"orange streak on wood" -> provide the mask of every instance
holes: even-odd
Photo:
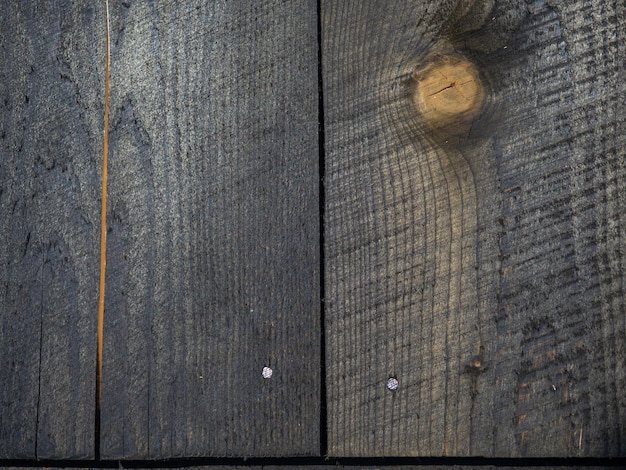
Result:
[[[102,373],[103,339],[104,309],[105,282],[106,262],[106,227],[108,160],[108,129],[109,107],[109,67],[110,63],[109,14],[109,9],[108,0],[105,0],[106,6],[106,41],[105,74],[104,120],[103,133],[102,178],[101,207],[100,261],[99,282],[98,316],[97,314],[97,347],[96,370],[96,412],[99,417],[102,392]],[[99,428],[95,431],[99,434]]]

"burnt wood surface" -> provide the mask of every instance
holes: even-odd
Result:
[[[3,1],[0,20],[0,458],[93,458],[95,393],[95,332],[98,277],[97,272],[98,260],[100,151],[102,144],[103,34],[104,6],[88,1],[71,3]]]
[[[329,454],[338,456],[475,455],[507,457],[532,456],[613,456],[626,454],[626,396],[624,279],[626,184],[624,50],[625,2],[557,1],[322,2],[322,61],[326,143],[325,202],[325,285]],[[434,54],[463,57],[479,70],[485,90],[484,108],[470,125],[434,127],[417,113],[413,102],[414,72],[430,62]],[[386,387],[389,377],[399,382],[395,392]]]
[[[314,1],[269,1],[255,6],[246,2],[112,3],[111,114],[107,291],[105,310],[101,458],[160,458],[182,456],[274,456],[319,454],[320,372],[317,32]],[[264,380],[262,368],[271,367],[274,376]]]

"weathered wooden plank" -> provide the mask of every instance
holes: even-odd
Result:
[[[320,359],[317,89],[317,37],[314,1],[272,1],[257,5],[241,2],[120,3],[112,5],[111,118],[108,255],[102,417],[102,458],[153,458],[183,456],[313,455],[319,452]],[[271,379],[264,379],[261,372],[266,365],[274,370]]]
[[[626,422],[624,344],[625,335],[624,280],[624,236],[618,227],[623,227],[624,189],[626,181],[624,123],[625,86],[618,77],[624,72],[624,52],[617,49],[624,33],[624,2],[609,2],[599,6],[584,2],[544,4],[538,1],[529,7],[529,16],[513,39],[512,53],[495,54],[489,58],[489,69],[506,71],[503,105],[516,111],[505,116],[498,155],[503,225],[499,310],[496,325],[498,333],[496,375],[505,367],[516,371],[501,388],[502,394],[495,396],[495,422],[504,422],[521,454],[598,455],[625,455]],[[495,450],[504,453],[508,444],[502,440]],[[524,133],[517,131],[520,121],[525,123]],[[507,69],[497,64],[504,55]],[[516,421],[501,419],[513,415]]]
[[[624,2],[536,2],[322,2],[322,29],[326,148],[326,315],[329,454],[336,455],[623,456],[626,416],[625,389],[624,221],[626,173],[624,107],[625,85],[619,78],[624,72]],[[419,113],[413,97],[430,72],[443,63],[466,63],[477,69],[486,95],[477,115],[466,113],[452,121],[430,112]],[[432,93],[452,93],[459,89],[453,81]],[[398,379],[398,389],[391,392],[386,386],[389,377]]]
[[[0,24],[0,235],[0,458],[93,458],[95,349],[95,319],[97,291],[99,162],[102,139],[102,63],[104,40],[104,9],[90,1],[41,4],[33,2],[4,1]]]

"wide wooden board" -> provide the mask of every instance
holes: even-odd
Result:
[[[626,253],[626,145],[624,63],[625,2],[497,1],[381,2],[374,1],[322,2],[322,61],[326,143],[325,202],[325,285],[329,454],[339,456],[427,455],[544,456],[613,456],[625,454],[626,416],[626,316],[624,284]],[[433,60],[432,53],[461,55],[479,69],[486,91],[485,106],[469,127],[431,128],[413,105],[414,72]],[[386,388],[390,377],[398,381],[395,392]]]
[[[159,458],[183,456],[258,456],[313,455],[319,453],[320,372],[317,31],[314,1],[271,1],[256,5],[248,2],[116,2],[112,7],[111,123],[107,290],[105,310],[101,458]],[[262,377],[264,366],[274,370],[270,379]]]
[[[97,275],[99,219],[100,157],[102,142],[102,94],[103,86],[104,8],[86,0],[72,3],[4,1],[0,20],[0,458],[94,458],[95,370],[95,328],[98,284]]]

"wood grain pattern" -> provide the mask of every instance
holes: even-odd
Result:
[[[102,80],[103,10],[90,1],[56,4],[11,1],[4,3],[0,23],[0,288],[0,458],[93,458],[95,346],[95,314],[97,290],[97,262],[99,154],[102,128],[101,99]]]
[[[319,453],[320,358],[318,168],[317,125],[317,39],[314,1],[251,3],[244,2],[122,3],[112,4],[111,107],[107,291],[105,312],[102,426],[102,458],[157,458],[183,456],[309,455]],[[261,373],[264,365],[273,368],[273,378],[265,380]]]
[[[624,2],[534,2],[322,2],[322,39],[326,142],[326,293],[329,449],[331,455],[617,456],[625,453],[626,416],[624,366],[626,330],[624,300],[624,186],[626,182],[623,63]],[[489,87],[485,110],[465,133],[429,129],[418,117],[411,101],[412,75],[434,51],[460,53],[476,64]],[[397,377],[400,386],[394,393],[385,388],[389,377]]]

